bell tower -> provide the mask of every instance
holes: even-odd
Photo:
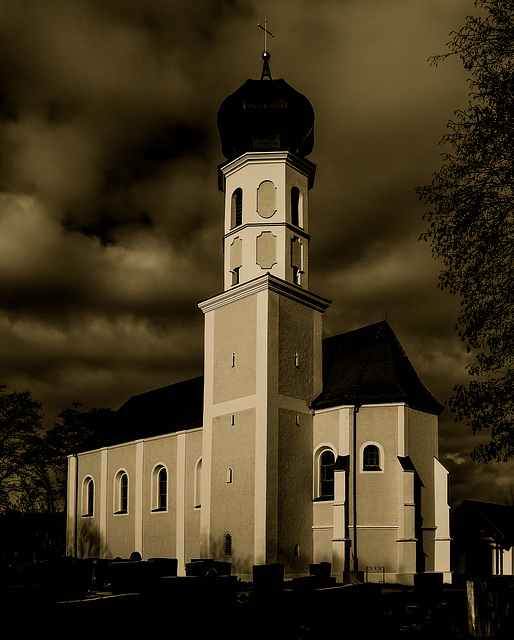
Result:
[[[330,302],[308,291],[308,195],[314,181],[315,166],[305,158],[313,148],[314,113],[310,102],[282,79],[273,80],[269,67],[269,53],[265,50],[261,80],[249,80],[223,101],[218,113],[218,125],[225,162],[218,167],[219,188],[225,195],[223,244],[224,256],[224,287],[221,293],[199,304],[205,316],[204,408],[201,516],[201,556],[231,562],[235,573],[251,578],[253,564],[284,563],[286,575],[307,574],[312,557],[312,402],[322,390],[322,315]]]
[[[308,196],[314,182],[315,166],[305,157],[313,148],[314,111],[309,101],[283,80],[272,80],[269,68],[269,52],[263,53],[264,65],[261,80],[249,80],[222,103],[218,113],[218,122],[223,152],[228,160],[219,167],[219,188],[225,194],[224,255],[224,290],[268,273],[288,282],[308,288]]]

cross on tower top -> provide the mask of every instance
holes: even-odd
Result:
[[[267,53],[267,37],[268,33],[271,37],[275,37],[274,36],[267,28],[267,21],[265,18],[265,24],[264,28],[259,22],[257,26],[259,26],[264,32],[264,53]]]
[[[258,25],[264,32],[264,51],[262,57],[264,61],[263,68],[261,76],[261,80],[271,80],[271,74],[269,64],[270,55],[267,49],[267,37],[268,33],[271,37],[275,37],[267,28],[267,20],[265,20],[265,24],[264,28],[259,22]]]

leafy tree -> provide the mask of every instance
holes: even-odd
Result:
[[[78,449],[99,432],[107,418],[114,412],[110,409],[91,409],[87,411],[79,411],[76,407],[66,409],[59,414],[60,421],[50,430],[45,433],[42,426],[41,404],[33,399],[30,391],[18,392],[8,392],[6,385],[0,385],[0,514],[12,512],[27,513],[55,513],[63,508],[66,494],[66,481],[67,455]]]
[[[63,501],[66,495],[66,483],[67,455],[78,450],[90,440],[98,435],[114,411],[107,408],[95,408],[85,411],[78,410],[78,404],[73,407],[63,410],[59,415],[59,420],[52,429],[47,432],[44,441],[48,464],[55,474],[56,484],[56,499]]]
[[[0,514],[16,508],[26,510],[38,510],[41,500],[41,490],[48,481],[39,454],[42,444],[42,416],[40,403],[34,400],[30,392],[8,392],[5,385],[0,385]]]
[[[456,386],[449,404],[459,420],[467,420],[474,433],[490,429],[488,442],[475,448],[471,457],[486,462],[492,460],[505,461],[514,455],[513,403],[514,399],[514,192],[514,0],[475,0],[476,15],[468,17],[462,29],[452,35],[448,53],[433,59],[436,64],[449,56],[459,56],[470,75],[470,98],[467,108],[455,113],[441,142],[444,148],[442,168],[434,175],[430,185],[418,188],[418,193],[429,209],[423,217],[430,223],[424,237],[431,245],[434,256],[442,259],[444,265],[439,280],[439,286],[461,296],[461,307],[456,329],[473,357],[467,368],[471,377],[467,384]]]

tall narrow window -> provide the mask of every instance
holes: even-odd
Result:
[[[242,200],[243,196],[242,189],[237,188],[232,195],[231,206],[231,228],[232,228],[242,225]]]
[[[195,500],[195,505],[194,503],[195,508],[201,508],[201,493],[202,471],[202,457],[196,462],[195,475],[195,482],[194,486]]]
[[[167,509],[167,472],[166,468],[162,467],[159,471],[158,476],[158,509],[163,510]]]
[[[152,511],[167,511],[168,481],[168,477],[167,468],[161,463],[155,466],[152,472],[152,488],[151,505]]]
[[[113,503],[114,513],[121,514],[128,512],[128,475],[124,470],[120,470],[116,475],[114,481],[114,505]]]
[[[120,488],[120,511],[125,514],[128,510],[128,476],[125,472],[121,477]]]
[[[91,477],[88,482],[87,489],[87,515],[91,516],[94,515],[94,482]]]
[[[291,192],[291,223],[296,226],[300,226],[299,213],[299,206],[300,192],[297,187],[292,187]]]
[[[227,470],[227,478],[226,482],[230,484],[231,483],[233,482],[233,469],[229,467]]]
[[[303,273],[303,269],[304,247],[300,238],[294,237],[291,241],[291,257],[292,279],[293,283],[301,286],[301,274]]]
[[[231,284],[234,285],[239,284],[240,280],[240,270],[242,266],[242,251],[243,245],[241,237],[235,237],[232,242],[229,248],[229,271],[231,272],[232,280]]]
[[[334,453],[330,450],[324,450],[320,457],[319,480],[319,493],[321,498],[328,499],[334,499],[334,474],[335,460]]]
[[[94,516],[94,494],[95,490],[94,485],[94,481],[91,476],[87,476],[83,481],[82,488],[82,516]]]
[[[380,455],[380,451],[378,446],[371,444],[365,447],[363,451],[363,471],[381,471]]]
[[[232,354],[232,363],[231,365],[233,369],[236,365],[236,355],[234,351]]]

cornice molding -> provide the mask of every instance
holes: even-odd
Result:
[[[302,288],[275,277],[268,273],[248,282],[235,286],[230,289],[204,301],[198,303],[199,308],[206,313],[239,300],[266,290],[272,292],[282,295],[323,313],[331,303],[331,301],[316,295]]]
[[[303,229],[288,222],[270,222],[262,221],[264,222],[246,223],[236,227],[235,227],[221,237],[225,240],[232,236],[236,236],[244,229],[253,227],[258,228],[265,229],[269,227],[284,227],[290,230],[296,235],[303,237],[307,240],[311,240],[311,236]]]
[[[220,191],[225,192],[225,186],[226,178],[235,172],[240,170],[246,166],[252,164],[286,164],[298,171],[307,177],[309,189],[313,187],[316,165],[306,159],[287,151],[263,151],[261,152],[247,152],[238,157],[233,160],[228,161],[218,166],[218,187]]]

